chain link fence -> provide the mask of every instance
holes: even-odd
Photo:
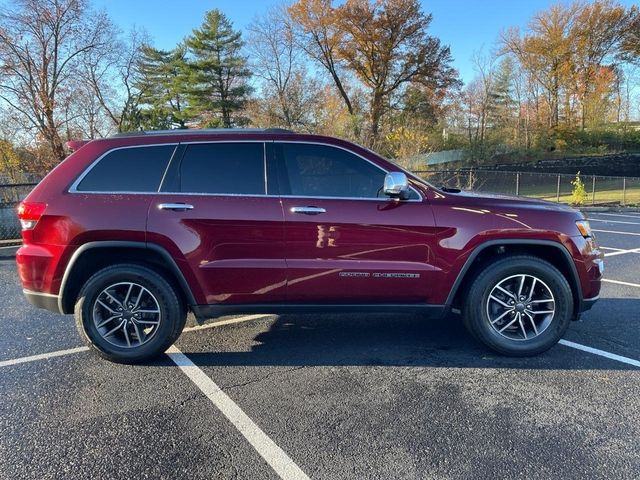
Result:
[[[436,186],[443,186],[464,189],[471,189],[483,192],[499,193],[524,196],[565,203],[573,202],[572,193],[574,187],[571,183],[576,179],[575,175],[563,174],[496,171],[495,170],[461,169],[433,171],[419,170],[413,172]],[[640,205],[640,177],[625,177],[580,175],[587,194],[583,206],[635,206]]]
[[[20,225],[16,215],[16,208],[19,203],[33,188],[38,183],[17,183],[9,184],[5,183],[0,185],[0,246],[7,246],[20,243]]]

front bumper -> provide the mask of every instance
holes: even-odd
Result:
[[[582,313],[591,309],[595,303],[600,299],[599,295],[594,297],[590,298],[583,299],[581,305],[581,309],[580,313]]]

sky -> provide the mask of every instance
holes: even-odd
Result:
[[[421,0],[424,11],[434,15],[429,32],[450,47],[455,67],[466,84],[475,76],[471,60],[475,51],[491,52],[500,32],[507,27],[516,26],[524,28],[535,13],[546,9],[558,1],[550,0]],[[281,4],[282,0],[94,0],[94,5],[100,9],[104,8],[119,27],[126,31],[134,26],[143,28],[151,37],[156,48],[171,49],[194,29],[200,26],[207,10],[218,8],[231,19],[235,27],[243,30],[257,16],[265,12],[271,6]],[[621,4],[630,6],[634,0],[622,0]]]

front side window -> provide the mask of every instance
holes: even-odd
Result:
[[[225,143],[193,144],[187,146],[181,163],[179,175],[181,192],[212,194],[239,194],[262,195],[266,193],[264,150],[263,143]]]
[[[89,192],[130,192],[141,193],[158,191],[159,186],[167,165],[175,149],[175,145],[161,145],[157,146],[131,147],[115,149],[107,153],[82,179],[76,187],[76,191]]]
[[[362,158],[342,149],[325,145],[294,143],[281,143],[281,149],[285,173],[281,179],[283,193],[296,196],[354,198],[380,198],[384,197],[382,190],[385,175],[384,171]]]

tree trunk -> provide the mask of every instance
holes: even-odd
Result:
[[[340,94],[344,101],[350,115],[353,116],[354,114],[354,110],[351,102],[345,90],[343,85],[333,67],[330,72],[335,84]]]
[[[383,106],[382,102],[383,98],[380,92],[374,91],[373,96],[371,107],[371,142],[373,146],[376,143],[379,137],[379,133],[380,123],[382,117],[383,111]]]
[[[283,118],[285,122],[285,126],[288,128],[292,128],[293,124],[292,120],[289,106],[286,97],[286,93],[284,89],[278,89],[278,96],[280,104],[282,110]]]
[[[48,139],[47,139],[52,151],[54,156],[58,163],[65,159],[66,155],[62,141],[56,131],[51,132],[47,132]]]
[[[42,133],[49,144],[52,152],[55,158],[58,163],[65,159],[66,154],[63,143],[58,133],[55,122],[53,111],[51,108],[46,108],[45,111],[46,125]]]

